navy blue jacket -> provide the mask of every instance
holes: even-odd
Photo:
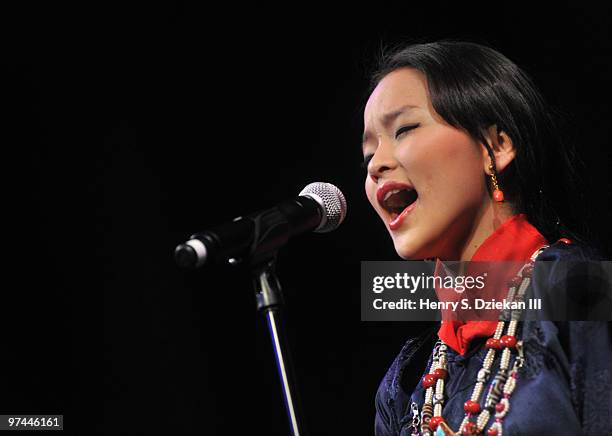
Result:
[[[612,435],[612,324],[604,321],[524,321],[518,336],[524,340],[525,364],[519,374],[516,388],[510,398],[510,409],[503,422],[503,435]],[[407,341],[380,384],[375,401],[376,411],[375,436],[407,436],[412,434],[412,423],[411,403],[416,403],[420,412],[424,399],[424,390],[420,382],[432,363],[432,350],[437,338],[438,323],[422,334]],[[449,347],[447,368],[448,376],[445,387],[445,399],[442,415],[453,430],[457,431],[464,416],[463,404],[470,396],[487,350],[484,344],[487,338],[476,338],[463,357]],[[555,243],[541,253],[537,260],[554,261],[578,261],[598,258],[590,249],[574,244]],[[534,279],[534,286],[556,286],[554,280],[568,280],[567,274]],[[486,428],[494,421],[492,417]],[[493,375],[498,366],[493,366]],[[486,395],[486,388],[481,398]]]

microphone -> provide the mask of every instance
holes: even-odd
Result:
[[[237,258],[248,258],[254,262],[265,258],[280,248],[293,236],[313,230],[318,233],[326,233],[335,230],[342,222],[346,216],[347,206],[343,193],[334,185],[322,182],[316,182],[308,185],[300,192],[299,196],[281,203],[271,208],[242,217],[238,217],[231,221],[220,225],[203,232],[192,235],[188,241],[177,246],[175,250],[175,261],[182,268],[197,268],[214,261],[229,259],[230,262],[235,262]]]

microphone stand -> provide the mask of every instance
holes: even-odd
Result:
[[[243,217],[237,217],[233,221],[203,233],[192,235],[187,243],[179,245],[175,250],[175,259],[179,265],[189,267],[198,267],[211,260],[227,259],[230,264],[237,265],[248,258],[256,296],[257,310],[265,316],[271,338],[289,421],[293,436],[305,435],[300,412],[294,373],[290,361],[286,335],[283,327],[281,310],[283,305],[281,287],[275,272],[275,266],[278,250],[287,243],[289,238],[309,230],[324,233],[335,229],[343,220],[346,213],[346,201],[339,189],[332,185],[324,183],[313,183],[304,188],[297,199],[287,201],[267,210]],[[243,258],[230,256],[244,256]]]
[[[275,272],[276,252],[263,260],[251,265],[258,312],[262,313],[266,318],[282,388],[284,399],[289,421],[293,436],[305,435],[303,430],[294,372],[290,360],[288,343],[283,324],[281,310],[283,306],[283,298],[280,284]]]

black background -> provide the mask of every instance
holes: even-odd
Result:
[[[66,427],[82,434],[289,434],[266,327],[255,309],[249,273],[228,267],[192,272],[181,271],[173,265],[173,247],[194,232],[292,197],[311,181],[329,181],[340,187],[348,198],[349,214],[341,228],[328,235],[308,235],[294,240],[280,254],[278,272],[286,293],[289,334],[310,433],[372,435],[375,388],[404,341],[421,327],[413,324],[360,322],[359,269],[361,260],[398,260],[389,237],[364,196],[361,163],[362,107],[370,68],[382,45],[456,37],[492,45],[528,71],[551,104],[566,115],[562,128],[576,142],[586,169],[583,203],[590,207],[588,223],[609,253],[611,238],[607,206],[610,202],[609,100],[604,95],[610,76],[609,12],[586,4],[535,9],[533,3],[465,8],[434,3],[431,7],[402,3],[335,8],[305,4],[283,7],[228,5],[225,11],[210,7],[145,5],[141,6],[40,7],[3,13],[3,121],[2,166],[5,264],[3,287],[0,413],[64,413]]]

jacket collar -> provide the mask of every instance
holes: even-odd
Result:
[[[541,233],[529,223],[525,214],[518,214],[509,218],[503,223],[490,235],[485,240],[472,256],[471,261],[527,261],[534,252],[548,243]],[[484,336],[491,336],[495,331],[498,321],[442,321],[437,336],[461,355],[465,354],[468,349],[470,341],[474,338]]]

